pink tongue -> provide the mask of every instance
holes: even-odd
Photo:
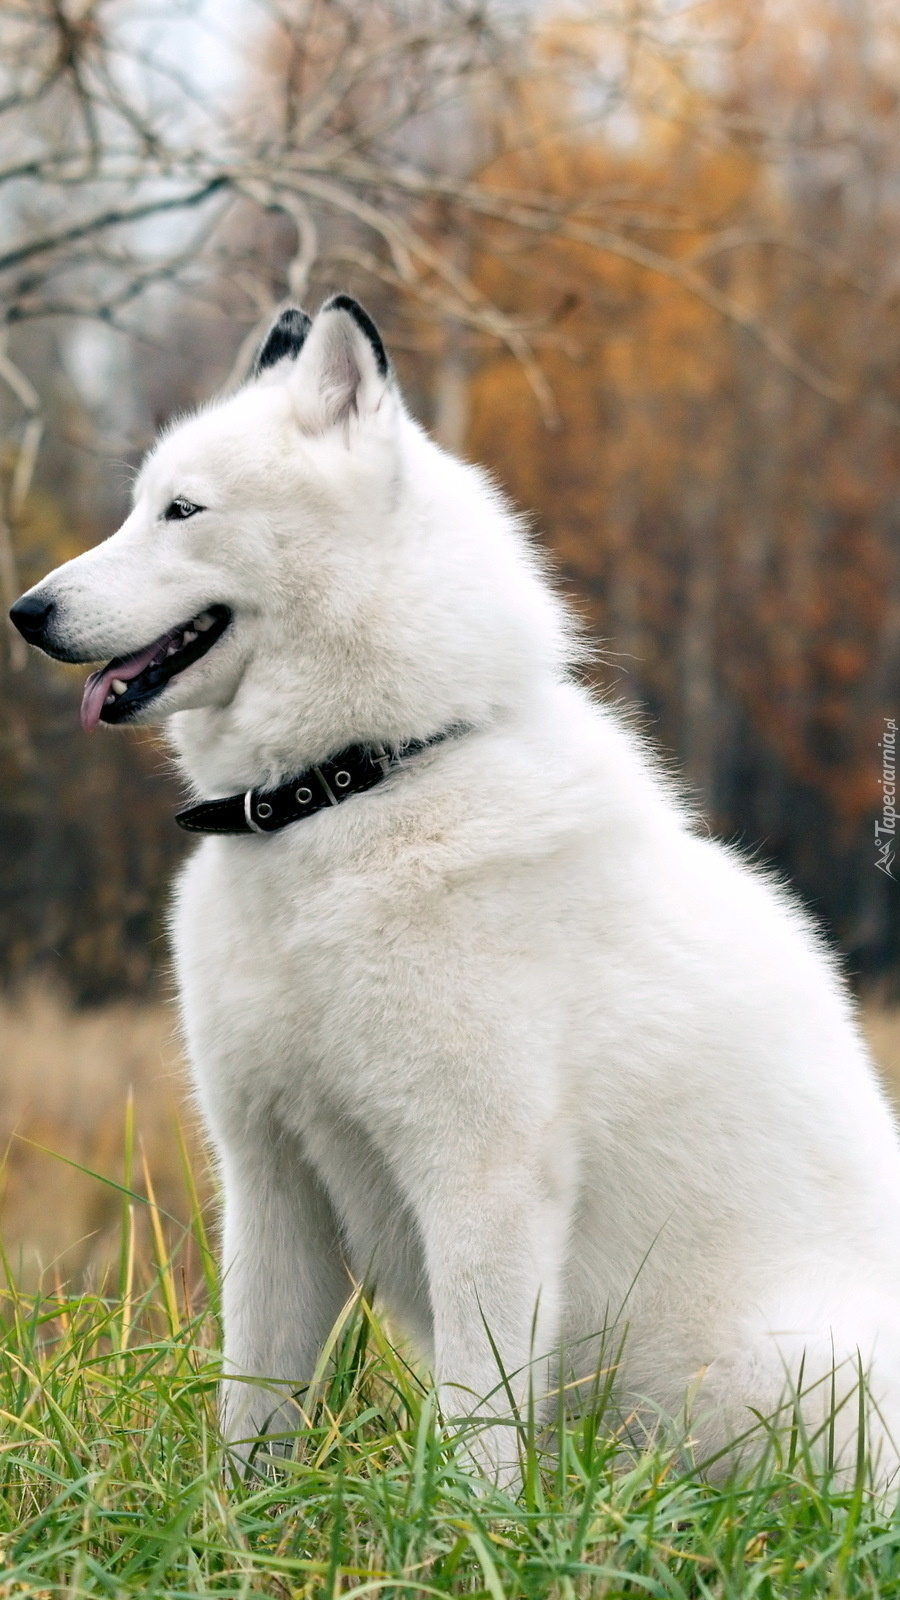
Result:
[[[155,659],[163,656],[167,647],[180,634],[177,628],[159,639],[142,651],[130,657],[92,673],[87,680],[84,689],[80,716],[82,729],[87,732],[93,731],[99,722],[103,706],[114,678],[128,681],[136,677]]]

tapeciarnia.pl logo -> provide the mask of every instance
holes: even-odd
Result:
[[[884,733],[879,743],[882,753],[882,820],[875,823],[876,868],[893,879],[894,843],[896,828],[896,743],[897,731],[895,718],[884,718]]]

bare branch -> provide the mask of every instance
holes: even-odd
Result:
[[[46,255],[86,238],[92,238],[114,227],[123,226],[167,213],[185,211],[200,205],[207,199],[226,188],[229,181],[224,174],[208,180],[205,184],[186,195],[152,200],[131,208],[114,208],[93,216],[58,232],[28,241],[0,255],[0,271],[8,270],[40,255]]]

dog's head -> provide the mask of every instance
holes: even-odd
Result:
[[[486,662],[507,655],[500,676],[512,680],[534,654],[560,656],[560,613],[539,582],[512,517],[480,473],[455,461],[430,442],[404,410],[381,339],[366,311],[346,295],[330,299],[313,320],[295,308],[281,314],[259,351],[253,374],[240,391],[171,426],[147,458],[135,486],[133,510],[117,534],[53,572],[15,603],[11,617],[26,639],[60,661],[106,663],[87,680],[82,707],[83,725],[161,722],[176,713],[201,713],[193,740],[256,741],[257,750],[237,766],[278,768],[290,751],[319,754],[343,740],[416,737],[454,721],[480,721],[503,692]]]

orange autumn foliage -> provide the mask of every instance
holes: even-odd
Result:
[[[678,261],[704,261],[710,282],[761,321],[848,396],[835,403],[770,355],[758,338],[665,276],[566,237],[538,238],[531,250],[511,249],[500,225],[480,238],[473,265],[479,286],[507,311],[530,318],[562,424],[549,432],[512,354],[479,350],[473,355],[468,445],[535,515],[604,650],[596,675],[615,695],[641,708],[655,735],[678,759],[716,827],[787,870],[865,968],[877,946],[900,954],[900,906],[894,886],[873,869],[872,829],[881,804],[880,730],[900,701],[900,330],[889,271],[900,219],[896,203],[881,197],[864,208],[851,178],[828,182],[820,169],[789,179],[774,165],[759,133],[726,137],[723,127],[795,116],[835,119],[834,97],[856,91],[839,19],[828,12],[819,70],[770,29],[745,32],[727,96],[681,103],[666,127],[659,116],[624,151],[602,140],[533,142],[527,159],[505,158],[491,175],[504,192],[540,183],[583,214],[641,217],[632,235]],[[876,82],[867,94],[865,131],[885,151],[896,127],[897,96]],[[843,63],[837,80],[828,74],[828,50]],[[828,10],[805,6],[807,20]]]

